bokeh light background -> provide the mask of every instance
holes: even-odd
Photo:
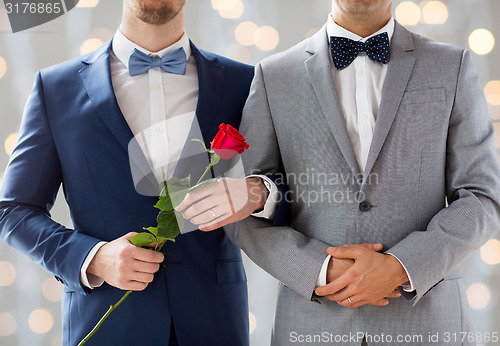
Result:
[[[0,9],[0,143],[5,144],[0,153],[0,181],[16,141],[22,113],[37,70],[94,50],[113,35],[121,19],[121,1],[81,0],[78,7],[54,21],[24,32],[12,34],[2,2]],[[270,55],[284,50],[315,33],[324,23],[331,8],[331,0],[187,0],[186,17],[186,29],[190,38],[200,47],[252,65]],[[500,0],[416,1],[394,1],[394,13],[397,20],[410,29],[439,41],[448,42],[472,50],[474,62],[485,91],[496,130],[500,133],[500,46],[494,42],[500,39]],[[4,244],[0,242],[0,346],[56,346],[62,343],[60,305],[62,286],[49,274]],[[462,265],[468,298],[476,330],[480,332],[500,332],[500,242],[498,236],[491,240]],[[269,344],[277,290],[277,282],[245,257],[250,295],[251,342],[253,346],[264,346]],[[57,221],[71,227],[68,209],[61,194],[51,214]],[[500,134],[494,143],[500,155]]]

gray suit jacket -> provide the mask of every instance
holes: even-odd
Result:
[[[246,172],[279,173],[281,165],[287,175],[292,198],[289,227],[276,227],[264,220],[251,217],[227,229],[230,238],[258,264],[281,282],[273,336],[274,345],[288,345],[298,335],[322,335],[313,345],[332,340],[334,344],[360,345],[361,339],[337,339],[347,335],[392,335],[392,344],[411,344],[397,341],[396,334],[422,336],[422,345],[429,344],[429,333],[439,332],[440,344],[461,344],[461,338],[445,340],[447,334],[471,330],[467,312],[467,304],[459,266],[462,261],[490,238],[499,228],[500,168],[493,145],[494,133],[482,90],[472,64],[469,52],[416,35],[397,24],[391,44],[389,65],[363,182],[348,135],[332,77],[332,67],[325,27],[309,39],[284,52],[264,60],[257,68],[250,96],[245,107],[241,131],[247,138],[250,148],[243,156]],[[380,242],[405,265],[416,287],[414,296],[392,300],[387,307],[364,306],[357,309],[344,308],[333,302],[312,296],[328,245],[358,244],[365,242]],[[322,332],[332,333],[336,339],[328,339]],[[391,344],[387,338],[375,344]]]

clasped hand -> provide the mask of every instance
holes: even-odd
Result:
[[[319,296],[323,296],[345,307],[354,308],[367,304],[379,306],[389,305],[389,298],[396,298],[401,296],[397,287],[408,281],[407,275],[401,264],[394,256],[377,252],[382,250],[382,244],[362,244],[360,245],[345,245],[341,247],[331,247],[326,250],[332,256],[329,265],[327,279],[327,285],[316,288],[315,293]]]

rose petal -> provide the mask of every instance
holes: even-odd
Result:
[[[245,141],[245,139],[235,128],[228,124],[227,125],[223,123],[219,125],[219,130],[214,139],[211,146],[214,151],[223,159],[229,159],[234,157],[239,154],[243,153],[249,146]]]

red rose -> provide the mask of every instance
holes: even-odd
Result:
[[[231,159],[240,154],[244,152],[244,150],[248,149],[249,145],[245,142],[245,138],[233,127],[231,125],[222,123],[219,127],[219,130],[214,139],[211,145],[212,150],[223,159]]]

